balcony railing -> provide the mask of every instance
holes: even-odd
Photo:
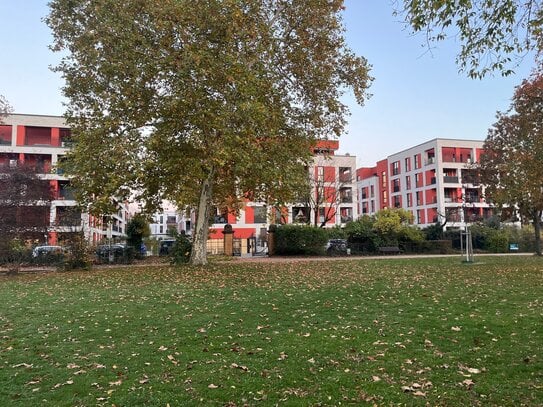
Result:
[[[444,183],[458,183],[459,181],[459,180],[458,176],[444,176]]]
[[[430,165],[435,163],[435,157],[430,157],[426,160],[425,164],[427,165]]]

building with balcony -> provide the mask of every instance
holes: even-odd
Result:
[[[494,208],[484,198],[484,186],[480,184],[476,165],[483,150],[483,141],[448,139],[438,138],[391,155],[377,163],[375,167],[357,169],[357,191],[359,198],[359,210],[361,214],[373,214],[386,207],[407,209],[413,213],[415,224],[424,227],[437,222],[446,223],[446,228],[463,228],[468,223],[489,217],[494,214]]]
[[[47,234],[39,239],[40,243],[57,244],[70,237],[72,233],[83,231],[89,242],[96,243],[107,237],[120,239],[124,237],[127,217],[127,209],[125,203],[118,203],[119,210],[116,214],[106,217],[95,217],[80,211],[74,198],[74,193],[70,186],[70,179],[57,166],[72,145],[71,132],[62,117],[56,116],[30,115],[24,114],[10,114],[2,118],[0,125],[0,169],[6,166],[15,167],[22,164],[32,166],[36,171],[38,177],[49,183],[52,193],[52,200],[49,207],[49,225]]]
[[[358,218],[358,196],[356,192],[356,157],[347,154],[338,156],[339,142],[334,140],[323,140],[318,143],[314,150],[313,164],[308,170],[309,182],[311,190],[309,197],[281,208],[269,207],[259,202],[247,202],[237,216],[225,208],[216,208],[210,234],[210,238],[222,238],[222,232],[224,225],[228,223],[232,225],[235,237],[246,238],[252,237],[264,238],[270,223],[281,224],[289,224],[294,223],[315,225],[327,227],[343,226],[348,222]]]

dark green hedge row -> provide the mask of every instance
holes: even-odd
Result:
[[[295,225],[284,225],[277,228],[275,233],[276,255],[325,255],[325,247],[329,237],[328,232],[324,229],[316,227]]]

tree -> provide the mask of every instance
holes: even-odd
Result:
[[[501,206],[517,207],[522,218],[533,221],[536,243],[536,253],[541,256],[541,219],[543,212],[543,74],[535,74],[516,88],[509,111],[505,113],[497,113],[498,120],[489,131],[484,146],[484,154],[481,158],[481,173],[483,182],[487,185],[486,192],[491,200]]]
[[[339,99],[346,89],[352,89],[359,103],[363,103],[370,80],[367,60],[354,55],[345,44],[341,16],[343,0],[125,0],[53,0],[47,21],[54,34],[53,50],[69,52],[57,68],[67,81],[63,92],[69,100],[67,118],[74,134],[75,145],[64,167],[72,174],[79,200],[89,205],[92,212],[110,210],[110,197],[128,198],[133,190],[151,213],[163,199],[169,199],[180,207],[191,206],[197,209],[191,264],[205,264],[209,217],[212,206],[233,207],[243,198],[265,202],[270,205],[293,201],[295,194],[292,187],[310,160],[311,147],[316,139],[341,135],[347,108]]]
[[[2,94],[1,96],[0,94],[0,123],[2,123],[2,121],[3,117],[12,111],[12,108],[9,103]]]
[[[340,205],[343,201],[352,197],[344,194],[343,189],[346,184],[337,175],[332,179],[327,179],[323,176],[316,176],[313,171],[315,167],[311,167],[311,171],[308,173],[306,182],[299,187],[304,193],[299,197],[300,201],[313,215],[313,225],[324,228],[328,222],[335,218]],[[312,217],[308,216],[305,222],[310,223]]]
[[[504,75],[511,75],[516,62],[529,51],[536,50],[539,54],[543,49],[543,3],[539,0],[502,0],[498,1],[478,0],[402,0],[403,8],[395,13],[404,15],[406,23],[416,32],[425,32],[428,43],[440,41],[452,35],[459,39],[462,45],[456,61],[462,71],[466,71],[470,77],[481,78],[493,71],[497,71]]]
[[[127,244],[135,249],[136,253],[136,257],[140,255],[142,243],[144,238],[149,237],[150,233],[149,224],[145,216],[141,214],[135,214],[128,222],[126,228],[127,240]]]
[[[10,252],[13,247],[12,242],[16,240],[20,242],[27,240],[42,240],[47,233],[50,221],[50,208],[52,197],[52,192],[48,181],[39,178],[34,168],[28,165],[19,164],[17,165],[7,165],[0,168],[0,253],[4,256]]]

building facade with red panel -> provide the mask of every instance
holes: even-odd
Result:
[[[244,239],[256,237],[264,239],[268,228],[271,223],[280,224],[307,224],[327,227],[342,226],[358,217],[358,206],[356,190],[356,157],[347,154],[338,156],[339,142],[335,140],[323,140],[318,142],[313,151],[314,155],[313,165],[308,169],[311,187],[310,197],[306,200],[294,203],[281,208],[269,207],[263,203],[248,201],[237,215],[225,209],[217,208],[210,234],[210,239],[222,239],[222,231],[225,224],[232,225],[235,237]]]
[[[437,222],[446,223],[445,228],[463,228],[468,223],[494,215],[494,208],[484,200],[484,187],[478,181],[477,163],[483,150],[483,141],[450,139],[438,138],[391,155],[377,163],[375,167],[357,169],[357,189],[359,197],[360,213],[371,215],[384,208],[403,208],[412,212],[414,217],[414,223],[422,227],[428,226]]]
[[[125,226],[128,212],[125,204],[120,204],[118,213],[110,216],[105,220],[101,217],[93,217],[80,211],[75,200],[73,191],[70,187],[70,180],[57,166],[69,150],[72,142],[70,130],[62,117],[54,116],[10,114],[2,118],[0,126],[0,173],[3,166],[15,167],[21,165],[30,165],[36,172],[38,177],[49,182],[52,193],[52,200],[50,204],[49,225],[47,234],[40,238],[40,243],[59,244],[73,233],[83,231],[89,242],[96,243],[108,236],[115,238],[121,238],[125,236]]]

